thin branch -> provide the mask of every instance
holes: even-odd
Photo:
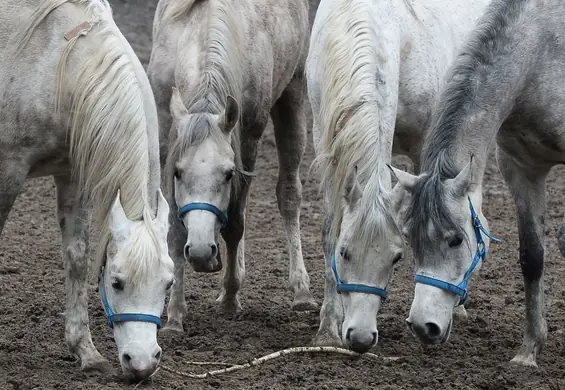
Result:
[[[335,353],[355,357],[368,357],[372,359],[382,360],[390,362],[400,360],[402,357],[381,357],[372,353],[366,353],[362,354],[349,350],[341,348],[320,346],[321,347],[296,347],[282,350],[266,355],[262,357],[253,359],[247,363],[243,364],[236,364],[224,369],[215,370],[200,374],[190,373],[179,371],[164,365],[159,366],[164,370],[175,374],[181,376],[194,379],[205,379],[212,376],[229,373],[240,370],[253,367],[265,362],[290,354],[305,353]],[[203,365],[214,364],[209,362],[188,362],[191,364]]]
[[[207,366],[208,365],[225,366],[229,367],[235,365],[231,363],[221,362],[207,362],[191,361],[187,361],[186,364],[191,365]]]

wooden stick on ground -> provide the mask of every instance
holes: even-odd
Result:
[[[224,369],[214,370],[201,374],[197,374],[184,372],[173,369],[164,365],[159,366],[164,370],[175,374],[181,376],[194,379],[204,379],[209,377],[232,372],[252,367],[285,355],[301,353],[336,353],[349,356],[358,357],[368,357],[374,359],[382,360],[390,362],[400,360],[400,357],[381,357],[372,353],[368,353],[360,354],[350,350],[334,347],[296,347],[292,348],[281,350],[250,361],[244,364],[236,364]],[[212,363],[208,362],[190,362],[190,364],[208,365]]]

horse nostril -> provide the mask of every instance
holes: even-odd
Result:
[[[185,259],[188,259],[189,257],[190,247],[187,243],[184,247],[184,255]]]
[[[131,361],[131,357],[128,353],[124,353],[123,356],[124,361],[127,363]]]
[[[429,322],[425,324],[426,332],[429,337],[433,339],[439,338],[441,335],[441,331],[440,327],[437,324]]]
[[[160,360],[161,359],[162,351],[163,350],[159,350],[154,356],[154,357],[156,360]]]
[[[218,248],[219,247],[215,244],[212,244],[210,245],[211,249],[211,257],[214,258],[217,256]]]
[[[376,345],[377,341],[377,332],[373,332],[372,334],[373,338],[372,341],[372,345]]]
[[[351,337],[351,334],[352,330],[350,327],[348,330],[347,328],[346,336],[346,340],[349,341],[350,341]]]

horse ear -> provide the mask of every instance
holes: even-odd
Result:
[[[466,196],[469,191],[471,190],[473,185],[479,183],[480,170],[475,158],[474,155],[471,155],[469,163],[465,166],[455,178],[450,180],[446,181],[447,186],[455,196],[462,197]]]
[[[398,182],[393,188],[390,193],[390,198],[394,213],[398,214],[405,199],[407,190],[404,188],[400,182]]]
[[[225,108],[221,124],[223,131],[227,133],[231,132],[237,123],[239,118],[239,106],[235,98],[230,95],[228,95],[226,99]]]
[[[182,100],[182,97],[179,91],[176,87],[172,87],[172,94],[170,104],[170,110],[174,121],[178,121],[185,116],[188,115],[188,111],[185,106]]]
[[[406,190],[410,192],[412,191],[418,179],[418,176],[413,175],[407,172],[395,168],[388,164],[386,164],[390,170],[392,175],[396,178],[399,184]]]
[[[357,175],[358,169],[356,165],[351,171],[346,179],[344,190],[344,197],[349,205],[350,207],[355,206],[362,196],[362,192],[360,186],[358,182]]]
[[[121,203],[120,196],[120,190],[118,190],[117,195],[112,207],[110,214],[110,228],[114,238],[119,241],[123,241],[127,238],[131,221],[128,218],[125,212]]]
[[[158,189],[158,199],[157,210],[156,221],[162,230],[163,229],[165,234],[169,233],[168,232],[169,226],[169,212],[170,210],[169,205],[162,192],[161,189]]]

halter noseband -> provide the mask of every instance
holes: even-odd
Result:
[[[443,290],[451,292],[459,296],[460,298],[458,305],[464,304],[467,299],[468,294],[468,290],[467,286],[471,276],[480,261],[484,261],[486,256],[485,244],[481,234],[483,234],[493,241],[496,242],[500,242],[500,240],[490,235],[482,225],[478,216],[473,207],[470,197],[469,200],[469,204],[472,220],[477,242],[477,250],[470,266],[464,275],[462,282],[457,285],[452,284],[448,282],[419,274],[415,276],[416,283],[420,283],[439,288]]]
[[[157,330],[162,328],[162,322],[159,316],[151,315],[153,314],[133,313],[122,313],[118,314],[114,313],[109,304],[106,294],[104,286],[104,270],[102,269],[99,280],[99,288],[100,294],[102,301],[107,317],[107,324],[110,328],[114,328],[114,323],[132,321],[153,323],[157,326]]]
[[[343,283],[338,275],[335,252],[334,252],[332,256],[332,262],[331,266],[336,280],[336,289],[338,293],[345,292],[350,292],[360,293],[371,294],[379,296],[384,300],[387,296],[386,288],[384,289],[378,287],[360,284]]]
[[[212,204],[204,202],[194,202],[186,204],[178,209],[178,218],[184,226],[183,218],[188,212],[196,210],[208,211],[216,215],[219,220],[221,225],[220,232],[222,232],[226,229],[228,221],[228,217],[227,212],[220,210],[219,208]],[[255,177],[256,173],[240,169],[236,169],[237,172],[244,176],[251,177]],[[220,253],[218,250],[217,262],[221,265],[222,263]]]

